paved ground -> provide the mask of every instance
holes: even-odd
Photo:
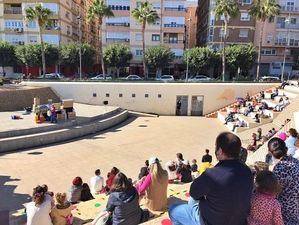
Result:
[[[161,117],[157,118],[149,117],[130,118],[127,122],[104,133],[93,136],[89,136],[82,139],[67,143],[40,148],[32,150],[0,155],[0,194],[1,198],[0,205],[0,209],[17,209],[22,208],[22,203],[26,202],[30,195],[34,186],[38,184],[48,184],[50,189],[55,192],[60,191],[67,191],[74,176],[82,176],[83,180],[88,182],[93,173],[96,168],[100,168],[104,177],[112,166],[117,166],[129,176],[135,179],[145,159],[155,155],[161,159],[163,164],[168,160],[174,159],[177,152],[182,152],[186,159],[200,159],[205,149],[210,147],[212,154],[214,151],[214,144],[215,138],[220,131],[226,130],[217,119],[210,119],[194,117]]]

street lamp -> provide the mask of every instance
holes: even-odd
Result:
[[[186,67],[187,65],[186,71],[185,82],[188,82],[189,68],[189,56],[190,52],[189,54],[190,48],[190,41],[191,25],[191,11],[190,14],[188,21],[188,27],[189,25],[188,30],[187,45],[187,63]]]
[[[282,68],[281,79],[282,83],[284,80],[284,74],[286,61],[287,49],[288,45],[289,47],[290,36],[289,38],[290,34],[290,28],[289,30],[290,19],[290,13],[288,17],[285,21],[285,22],[287,26],[287,42],[285,48],[283,62]]]
[[[82,20],[81,19],[81,15],[77,16],[77,18],[79,22],[79,29],[78,27],[79,31],[79,75],[81,81],[82,79],[82,51],[81,47],[82,43],[82,37],[81,24]]]

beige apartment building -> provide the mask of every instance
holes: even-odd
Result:
[[[197,15],[199,19],[198,21],[197,34],[197,44],[200,46],[207,46],[211,48],[216,50],[222,47],[224,24],[222,19],[216,20],[215,16],[214,11],[216,0],[199,0],[198,5],[198,13]],[[239,6],[240,14],[235,18],[231,18],[229,21],[227,33],[227,44],[246,44],[254,42],[255,32],[255,19],[250,16],[248,11],[252,4],[252,0],[239,0]]]
[[[299,50],[299,0],[278,0],[279,5],[280,3],[281,9],[280,14],[274,18],[274,20],[266,23],[263,34],[262,43],[261,74],[264,75],[270,74],[273,75],[282,75],[283,66],[285,79],[287,76],[298,75],[293,69],[294,61],[293,55]],[[261,24],[257,22],[256,26],[255,45],[258,46],[260,34],[260,28]],[[284,60],[285,62],[285,68],[284,65]]]
[[[88,24],[86,20],[86,12],[92,0],[46,0],[42,1],[30,0],[2,0],[0,3],[0,39],[4,40],[16,45],[22,45],[30,43],[32,44],[40,42],[39,37],[39,31],[37,21],[27,22],[25,19],[25,9],[29,7],[33,6],[37,3],[41,3],[46,8],[50,9],[53,13],[52,19],[54,25],[46,27],[43,36],[44,41],[51,44],[59,45],[65,43],[77,42],[79,38],[79,21],[78,16],[81,15],[82,21],[82,42],[88,42],[94,46],[98,46],[98,33],[97,26],[93,23]]]
[[[186,6],[186,0],[149,0],[155,10],[157,11],[160,18],[153,24],[146,26],[145,35],[145,39],[146,47],[155,46],[162,44],[171,48],[175,55],[176,59],[172,66],[173,69],[177,69],[178,65],[182,60],[184,52],[186,35],[186,19],[185,19],[187,11]],[[132,0],[107,0],[107,3],[113,11],[115,17],[106,18],[103,27],[102,37],[104,47],[114,43],[122,43],[130,46],[133,54],[133,59],[130,64],[130,74],[143,74],[142,63],[142,58],[143,54],[142,47],[142,40],[141,25],[137,23],[131,15],[132,10],[139,6],[140,1]]]

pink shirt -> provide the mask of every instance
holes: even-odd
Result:
[[[139,194],[139,195],[143,195],[148,187],[149,187],[152,182],[151,174],[149,173],[145,178],[145,179],[141,181],[141,182],[136,185],[136,188]]]
[[[254,194],[253,195],[251,201],[251,206],[250,215],[248,218],[248,225],[284,225],[281,212],[281,206],[277,199],[276,199],[274,195],[266,193],[262,193],[258,192]]]

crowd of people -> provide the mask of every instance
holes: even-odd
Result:
[[[299,153],[299,144],[298,135],[296,129],[290,129],[284,141],[281,134],[276,137],[271,136],[268,145],[269,154],[278,161],[271,173],[268,168],[252,170],[245,164],[247,155],[246,149],[242,148],[240,138],[231,132],[220,133],[216,139],[215,146],[215,152],[216,158],[219,162],[213,167],[212,163],[213,159],[208,148],[206,154],[202,157],[200,165],[197,165],[197,160],[193,159],[191,164],[184,158],[182,153],[176,153],[176,160],[166,162],[164,170],[160,160],[155,156],[145,161],[145,165],[140,168],[137,181],[133,181],[117,168],[113,167],[105,179],[102,175],[100,169],[95,170],[95,174],[90,180],[89,184],[83,182],[81,177],[74,177],[68,193],[55,193],[48,191],[47,185],[36,186],[33,191],[32,201],[26,205],[27,225],[71,225],[73,220],[72,211],[78,202],[92,200],[95,195],[103,193],[109,195],[105,210],[96,217],[92,224],[121,225],[134,225],[147,221],[152,216],[152,212],[164,212],[168,209],[170,219],[173,225],[210,225],[246,225],[292,225],[299,224],[299,161],[295,158]],[[167,189],[169,183],[191,183],[189,194],[190,198],[188,204],[175,204],[168,207]],[[258,130],[255,138],[262,138],[262,131]],[[141,200],[145,208],[140,208]]]
[[[265,99],[265,93],[266,92],[262,91],[255,96],[251,97],[248,92],[245,98],[241,98],[239,97],[230,109],[228,114],[225,119],[225,124],[226,126],[229,122],[233,123],[232,129],[233,133],[237,127],[244,127],[248,126],[244,120],[239,118],[237,114],[242,114],[247,117],[251,117],[256,123],[260,123],[261,118],[268,118],[269,116],[265,110],[271,110],[279,112],[283,111],[290,103],[289,97],[284,96],[280,97],[279,102],[274,106],[270,107]],[[278,89],[274,89],[270,96],[271,100],[274,100],[279,94]]]

